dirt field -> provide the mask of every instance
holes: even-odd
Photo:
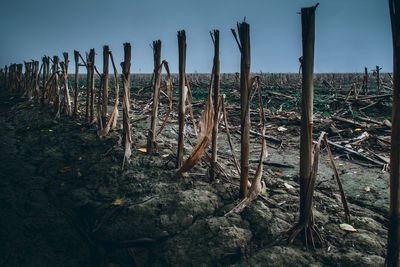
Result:
[[[267,186],[267,193],[258,198],[240,214],[224,215],[238,203],[239,182],[223,125],[219,134],[219,161],[226,173],[211,181],[208,176],[207,162],[202,162],[182,177],[174,177],[177,145],[177,119],[175,102],[174,112],[157,141],[159,147],[157,155],[150,156],[137,149],[146,147],[146,137],[149,127],[151,90],[144,85],[132,89],[132,119],[134,143],[132,162],[122,169],[121,129],[114,131],[104,138],[97,137],[95,125],[88,125],[79,117],[73,119],[63,116],[56,121],[51,109],[2,92],[0,99],[0,200],[1,206],[0,233],[0,266],[105,266],[379,266],[383,265],[386,248],[389,173],[383,170],[385,164],[375,164],[331,147],[349,205],[352,226],[358,231],[348,232],[341,229],[339,224],[344,223],[344,214],[338,188],[325,150],[321,151],[319,171],[314,197],[314,220],[325,241],[322,247],[305,249],[300,240],[291,245],[278,238],[298,220],[299,185],[298,181],[300,116],[295,112],[299,104],[299,91],[291,85],[292,91],[284,91],[284,81],[279,89],[279,76],[275,76],[274,92],[282,92],[285,96],[267,93],[270,87],[263,86],[264,102],[267,109],[266,135],[274,138],[267,139],[268,155],[264,163],[263,180]],[[329,116],[341,108],[332,98],[322,98],[330,90],[315,86],[324,92],[316,95],[316,110],[314,129],[314,140],[322,130],[328,132],[331,142],[353,144],[352,149],[372,158],[373,153],[388,158],[389,146],[384,142],[391,131],[382,125],[369,124],[362,127],[336,121]],[[223,80],[222,91],[228,98],[228,118],[238,156],[240,151],[238,95],[233,82]],[[390,105],[381,101],[360,115],[382,122],[390,117]],[[192,77],[194,102],[195,118],[199,118],[206,90],[203,82]],[[368,104],[345,100],[342,109],[337,115],[348,118],[360,116],[355,110]],[[189,156],[196,139],[188,116],[186,134],[185,157]],[[258,136],[252,134],[251,167],[255,170],[260,151],[260,141]],[[165,116],[166,102],[162,103],[160,117]],[[370,137],[354,143],[366,131]],[[349,88],[349,81],[342,89],[344,97]],[[254,132],[258,129],[254,122]]]

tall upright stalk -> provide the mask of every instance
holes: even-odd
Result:
[[[102,125],[106,125],[107,119],[108,100],[109,90],[109,46],[105,45],[103,48],[103,82],[102,103],[102,113],[101,118],[102,116]]]
[[[78,107],[78,102],[79,84],[79,52],[75,50],[74,51],[75,68],[75,72],[74,89],[75,90],[74,97],[74,113],[75,117],[77,115]]]
[[[123,136],[124,154],[123,167],[125,162],[129,161],[131,154],[131,146],[132,140],[131,135],[129,115],[130,109],[130,77],[131,55],[131,47],[130,43],[124,43],[124,62],[121,63],[122,68],[123,88],[124,86],[123,97]]]
[[[314,86],[313,82],[314,60],[315,27],[315,7],[305,8],[301,9],[302,35],[303,54],[302,67],[302,84],[301,123],[300,146],[300,221],[307,220],[305,210],[305,199],[308,187],[312,165],[312,142],[313,112],[313,98]]]
[[[185,30],[178,31],[178,38],[179,60],[179,95],[178,118],[179,124],[178,139],[178,143],[177,164],[176,163],[177,169],[181,167],[183,163],[184,145],[184,132],[185,110],[185,100],[186,96],[185,87],[185,83],[186,75],[185,71],[186,67],[186,37],[185,32]]]
[[[56,118],[59,118],[60,116],[60,94],[59,77],[58,73],[59,69],[59,60],[58,56],[54,56],[53,59],[53,74],[55,75],[54,90],[55,94],[54,101],[54,107],[56,115],[55,114]]]
[[[389,0],[389,5],[392,31],[393,51],[393,92],[392,115],[391,151],[390,156],[390,198],[389,221],[387,256],[385,263],[386,266],[399,266],[400,227],[400,35],[400,0]]]
[[[71,102],[70,98],[69,89],[68,76],[68,72],[69,60],[68,53],[64,52],[63,54],[64,60],[64,62],[62,66],[62,71],[64,83],[64,100],[66,112],[68,116],[71,116],[72,114]]]
[[[376,71],[377,87],[377,94],[380,94],[381,88],[380,76],[380,72],[381,68],[378,66],[376,66]]]
[[[321,133],[318,143],[314,153],[314,161],[313,158],[312,144],[313,110],[313,92],[314,88],[313,81],[314,57],[315,27],[315,11],[318,5],[317,3],[315,6],[301,9],[302,37],[303,54],[302,59],[302,84],[301,123],[300,146],[300,215],[299,220],[295,226],[288,230],[289,236],[288,242],[292,244],[299,233],[303,233],[303,239],[307,248],[310,241],[315,247],[314,237],[314,233],[322,244],[323,238],[319,235],[318,230],[314,225],[312,215],[312,202],[315,182],[318,169],[318,156],[320,144],[325,134]]]
[[[241,159],[240,164],[241,168],[240,179],[240,198],[246,198],[248,190],[249,162],[250,133],[250,115],[249,108],[250,110],[249,99],[249,91],[251,90],[250,71],[250,28],[248,23],[245,22],[237,24],[237,28],[239,37],[238,41],[236,33],[232,28],[232,33],[233,33],[239,47],[241,54],[240,86],[241,119]]]
[[[94,120],[94,116],[95,100],[95,81],[94,77],[95,73],[95,49],[91,49],[89,54],[90,62],[90,106],[90,116],[89,121],[91,124]]]
[[[91,81],[90,76],[91,78],[91,56],[86,54],[87,55],[86,59],[87,79],[86,98],[86,109],[85,118],[87,123],[90,123],[90,92],[91,84],[90,86]]]
[[[366,66],[364,70],[365,71],[364,76],[363,86],[364,94],[367,95],[368,89],[368,70]]]
[[[153,89],[153,105],[151,119],[150,129],[148,134],[147,151],[149,154],[153,154],[157,150],[156,139],[156,127],[158,110],[160,95],[161,72],[162,68],[161,61],[161,48],[162,44],[160,40],[153,41],[154,70],[153,75],[154,78]]]
[[[215,179],[215,166],[217,162],[217,147],[218,127],[218,123],[220,112],[219,113],[220,107],[219,102],[220,80],[220,71],[219,48],[219,30],[214,30],[213,33],[210,33],[213,41],[214,47],[214,51],[213,70],[214,68],[213,76],[214,74],[213,83],[213,94],[214,114],[212,134],[212,147],[211,164],[210,175],[212,179]]]

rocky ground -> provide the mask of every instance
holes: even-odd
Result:
[[[0,98],[0,196],[1,213],[0,222],[0,266],[263,266],[381,266],[384,262],[387,228],[389,174],[378,167],[344,157],[338,151],[333,153],[349,204],[352,225],[358,231],[348,232],[341,229],[340,224],[344,222],[344,214],[338,188],[325,151],[321,152],[320,165],[314,197],[314,220],[325,241],[322,247],[305,249],[300,240],[289,246],[284,240],[279,241],[281,234],[297,222],[299,196],[298,173],[299,151],[299,122],[279,119],[267,121],[267,134],[282,139],[282,144],[268,140],[268,156],[264,163],[263,179],[267,186],[267,193],[258,198],[241,213],[223,216],[238,203],[238,181],[224,130],[220,129],[219,152],[220,162],[227,174],[212,181],[207,176],[208,165],[203,161],[182,177],[175,177],[175,159],[177,143],[177,128],[176,117],[172,116],[158,140],[159,148],[157,155],[150,156],[138,149],[145,147],[150,120],[144,108],[146,101],[135,102],[132,116],[134,145],[131,163],[122,168],[123,151],[120,145],[120,129],[101,139],[97,138],[95,125],[86,125],[83,119],[63,117],[55,120],[51,109],[4,93]],[[256,167],[260,149],[259,138],[252,136],[252,169]],[[239,136],[234,130],[238,128],[234,118],[230,118],[234,132],[233,140],[239,150]],[[315,136],[321,130],[329,130],[329,125],[316,124]],[[194,145],[196,141],[189,125],[186,132]],[[187,157],[193,147],[187,142],[185,146]],[[286,131],[278,131],[278,126],[284,126]]]

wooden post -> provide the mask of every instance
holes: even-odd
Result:
[[[78,103],[79,85],[79,52],[75,50],[74,51],[75,69],[75,76],[74,87],[75,91],[74,96],[74,116],[78,115],[77,114],[78,108],[79,108]]]
[[[128,162],[131,155],[131,142],[132,144],[130,125],[129,115],[130,109],[130,77],[131,55],[131,47],[130,43],[124,43],[124,62],[121,63],[122,69],[123,85],[124,89],[123,96],[123,142],[125,153],[124,151],[124,155],[123,166],[127,160]]]
[[[389,5],[392,31],[393,51],[393,91],[392,114],[391,152],[390,155],[390,197],[389,220],[388,242],[387,249],[387,255],[385,263],[385,266],[399,266],[400,228],[400,0],[389,0]]]
[[[161,50],[162,44],[160,40],[153,41],[154,70],[153,73],[154,80],[153,85],[153,105],[152,112],[150,129],[148,134],[147,151],[150,155],[157,151],[156,136],[156,126],[158,110],[160,94],[161,72],[162,68],[161,61]]]
[[[107,118],[108,103],[109,85],[109,46],[105,45],[103,48],[103,81],[102,106],[102,124],[106,126]]]
[[[210,33],[213,41],[214,47],[214,51],[213,70],[214,68],[213,76],[214,74],[213,83],[213,92],[214,112],[214,116],[212,134],[212,147],[211,166],[210,173],[211,179],[215,179],[215,169],[217,161],[217,143],[218,131],[219,109],[220,109],[219,102],[220,78],[220,71],[219,48],[219,30],[214,30],[213,33]]]
[[[249,162],[250,131],[250,116],[249,93],[251,85],[250,84],[250,33],[249,24],[245,22],[237,24],[239,39],[238,41],[235,31],[232,28],[232,32],[238,44],[241,54],[240,86],[241,119],[241,159],[240,166],[241,164],[240,191],[240,198],[246,198],[248,190]]]
[[[178,142],[177,163],[176,165],[178,169],[182,166],[183,162],[184,146],[184,132],[185,110],[185,102],[186,96],[185,87],[186,71],[185,73],[186,63],[186,37],[185,32],[185,30],[178,31],[178,38],[179,60],[179,94],[178,119],[179,123]]]

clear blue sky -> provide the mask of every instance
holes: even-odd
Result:
[[[153,40],[161,39],[163,43],[162,58],[170,62],[171,72],[177,72],[178,57],[177,30],[185,29],[187,37],[187,72],[211,72],[213,52],[209,31],[219,28],[221,37],[221,72],[238,72],[240,67],[240,55],[230,30],[245,17],[250,26],[252,65],[251,72],[298,72],[298,58],[301,54],[301,25],[299,12],[301,8],[313,5],[319,1],[301,0],[156,0],[145,1],[125,0],[2,0],[0,11],[0,66],[32,59],[38,60],[45,54],[50,56],[57,55],[61,56],[64,51],[69,52],[72,61],[74,48],[83,54],[91,48],[95,48],[97,64],[101,70],[103,45],[109,45],[119,63],[122,59],[124,42],[130,42],[132,46],[132,72],[153,72],[152,50],[149,46]],[[378,65],[382,66],[384,71],[392,72],[392,59],[391,30],[387,0],[319,0],[320,4],[316,12],[315,72],[362,72],[365,65],[370,69]]]

